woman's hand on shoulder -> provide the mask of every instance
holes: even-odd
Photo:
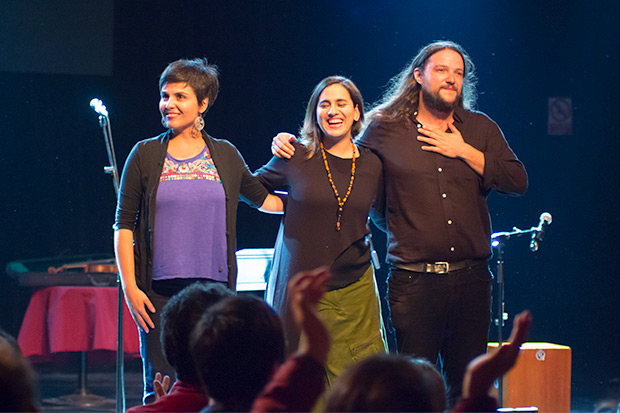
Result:
[[[296,137],[289,133],[284,132],[280,132],[273,138],[271,148],[272,154],[277,157],[289,159],[294,155],[295,149],[291,142],[296,141]]]

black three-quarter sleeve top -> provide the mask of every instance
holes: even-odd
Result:
[[[381,164],[377,156],[367,149],[360,148],[360,155],[356,160],[355,177],[350,196],[343,208],[340,231],[336,230],[338,204],[328,177],[321,152],[309,158],[308,153],[300,144],[294,143],[296,151],[290,160],[273,157],[271,161],[255,173],[269,190],[282,190],[288,192],[287,205],[275,247],[275,254],[271,278],[276,277],[279,281],[275,294],[284,291],[287,280],[299,271],[312,269],[325,265],[330,267],[332,274],[329,289],[340,288],[358,280],[369,266],[370,253],[365,241],[367,218],[381,179]],[[326,152],[328,162],[332,177],[341,199],[345,196],[350,181],[352,160],[336,157]]]

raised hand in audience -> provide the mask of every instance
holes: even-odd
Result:
[[[295,275],[289,283],[290,304],[295,320],[301,328],[302,334],[302,338],[299,345],[298,354],[305,354],[313,357],[322,364],[326,362],[330,344],[329,339],[329,334],[323,322],[318,318],[317,305],[326,290],[326,284],[330,276],[329,271],[327,267],[321,267],[314,270],[308,271],[303,271]]]
[[[462,398],[474,398],[487,396],[491,387],[496,379],[507,373],[515,364],[520,351],[520,347],[525,341],[529,332],[532,322],[532,317],[530,312],[526,310],[516,316],[513,322],[513,327],[509,340],[495,351],[487,353],[476,358],[469,363],[464,377]]]
[[[168,390],[170,389],[170,376],[166,375],[162,378],[161,373],[157,372],[154,379],[153,384],[155,396],[156,400],[168,394]]]

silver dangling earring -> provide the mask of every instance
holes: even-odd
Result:
[[[204,129],[205,123],[203,118],[200,115],[195,119],[194,124],[194,128],[199,132],[200,132]]]

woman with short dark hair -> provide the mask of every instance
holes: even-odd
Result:
[[[168,365],[161,351],[159,313],[169,298],[189,284],[196,282],[216,282],[226,284],[231,290],[235,291],[237,270],[235,252],[236,216],[239,197],[252,206],[274,212],[282,209],[280,199],[270,194],[251,173],[237,150],[229,141],[213,138],[204,131],[204,114],[213,104],[219,91],[218,70],[204,59],[181,59],[172,63],[163,71],[159,82],[160,96],[159,109],[162,116],[162,123],[168,130],[160,135],[137,143],[132,150],[123,169],[115,223],[115,249],[126,301],[140,332],[141,353],[144,366],[145,402],[151,401],[153,394],[152,380],[157,372],[174,377],[174,370]]]

